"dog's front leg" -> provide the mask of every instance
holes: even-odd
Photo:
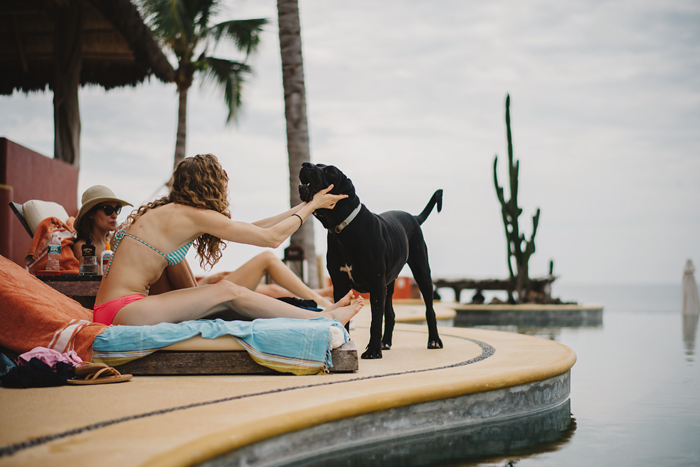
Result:
[[[365,352],[361,356],[362,359],[378,359],[382,358],[382,325],[386,295],[386,288],[382,287],[370,291],[371,316],[370,339]]]
[[[382,350],[390,350],[392,345],[393,331],[395,323],[395,313],[393,307],[393,292],[394,294],[395,281],[392,281],[387,287],[384,308],[384,334],[382,340]]]

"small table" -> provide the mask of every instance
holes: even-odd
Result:
[[[92,310],[94,306],[96,296],[102,279],[102,275],[88,275],[66,274],[64,275],[46,275],[48,276],[37,275],[36,277],[46,284],[65,295],[69,296],[86,308]]]

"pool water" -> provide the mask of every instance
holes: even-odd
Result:
[[[684,325],[681,311],[681,285],[614,286],[571,286],[555,284],[553,295],[568,301],[605,305],[602,323],[578,326],[506,325],[476,327],[538,336],[565,344],[577,353],[577,361],[571,371],[571,393],[569,405],[550,412],[510,422],[422,435],[408,439],[398,439],[389,445],[371,446],[336,453],[333,457],[300,464],[307,467],[326,465],[359,466],[371,465],[392,466],[621,466],[700,466],[700,368],[696,355],[697,321]]]
[[[554,340],[572,348],[577,353],[577,361],[572,371],[570,404],[574,425],[563,431],[559,443],[542,443],[529,446],[521,452],[478,461],[450,462],[449,465],[583,466],[618,466],[623,465],[646,466],[700,466],[700,366],[697,360],[695,348],[698,331],[688,322],[684,328],[681,310],[681,285],[677,285],[613,286],[555,286],[552,294],[565,300],[574,300],[580,303],[600,303],[605,305],[602,324],[584,327],[478,326],[484,328],[524,333]]]

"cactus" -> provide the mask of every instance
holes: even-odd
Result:
[[[498,184],[497,169],[498,156],[495,157],[493,170],[495,187],[500,204],[506,234],[508,253],[508,265],[510,277],[515,283],[515,290],[518,295],[518,302],[523,303],[527,298],[527,293],[530,288],[530,283],[528,267],[529,258],[535,251],[535,237],[539,223],[540,209],[538,208],[533,218],[533,230],[529,240],[526,240],[525,235],[520,232],[518,219],[522,212],[517,202],[518,186],[519,161],[513,159],[513,149],[510,122],[510,95],[506,97],[506,116],[507,138],[509,165],[510,193],[510,199],[506,201],[503,188]],[[512,292],[509,291],[509,302],[514,302]],[[514,272],[513,261],[515,264],[517,276]]]

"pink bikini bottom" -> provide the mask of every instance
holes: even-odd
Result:
[[[112,300],[99,305],[94,306],[93,322],[102,324],[111,325],[116,315],[122,308],[131,303],[137,301],[146,297],[146,295],[129,295],[127,296]]]

